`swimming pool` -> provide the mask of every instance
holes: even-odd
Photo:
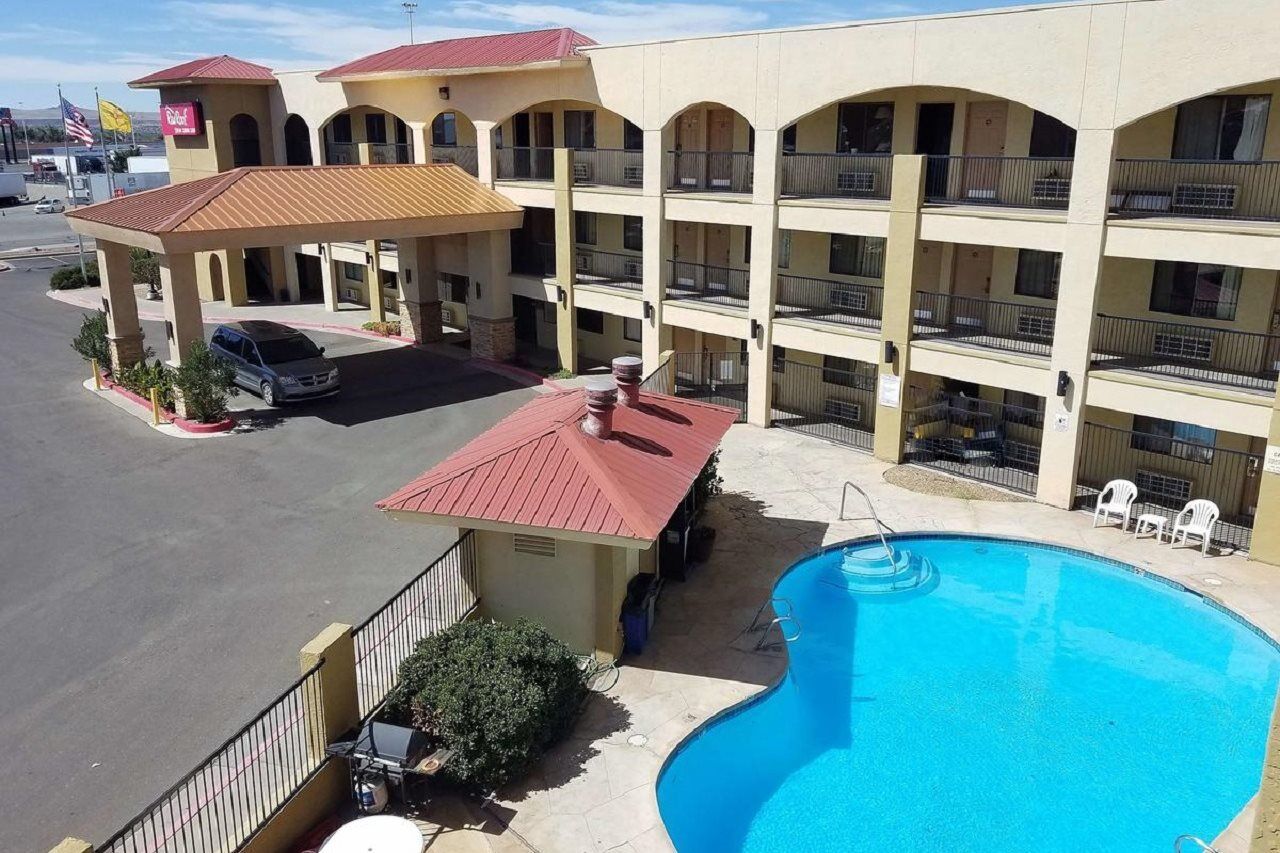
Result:
[[[1178,834],[1192,833],[1212,842],[1257,790],[1280,666],[1280,652],[1255,630],[1192,593],[1102,558],[1054,546],[986,537],[910,535],[890,539],[896,552],[910,554],[914,571],[897,573],[898,591],[871,586],[856,566],[883,553],[877,540],[834,546],[796,563],[777,583],[774,595],[793,606],[788,672],[775,687],[699,728],[669,759],[657,783],[658,808],[679,853],[718,851],[1078,851],[1167,852]]]

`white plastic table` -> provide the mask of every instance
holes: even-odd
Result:
[[[425,846],[423,835],[416,825],[404,818],[387,815],[376,815],[357,819],[342,826],[321,845],[320,853],[423,853]]]
[[[1158,545],[1164,536],[1167,519],[1164,515],[1149,513],[1139,515],[1136,521],[1134,531],[1135,539],[1142,533],[1149,530],[1155,532],[1155,540]]]

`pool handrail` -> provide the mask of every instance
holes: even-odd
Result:
[[[879,517],[871,499],[867,492],[857,485],[850,481],[845,481],[842,489],[842,493],[839,520],[845,520],[845,509],[848,489],[852,488],[862,496],[866,502],[876,527],[876,532],[884,551],[885,556],[892,562],[896,556],[892,547],[888,544],[883,531],[886,527]]]
[[[1198,837],[1188,834],[1184,834],[1175,839],[1173,847],[1174,853],[1182,853],[1184,841],[1195,845],[1204,853],[1219,853],[1216,849],[1203,841]]]

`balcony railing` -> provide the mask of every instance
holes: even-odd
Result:
[[[572,153],[573,182],[575,186],[603,186],[626,187],[639,189],[643,183],[643,155],[641,151],[614,149],[575,149]]]
[[[412,145],[408,143],[371,143],[369,147],[370,151],[370,159],[373,164],[409,164],[413,162],[413,154]]]
[[[856,361],[851,362],[852,369],[846,370],[777,358],[771,362],[774,392],[771,417],[771,425],[801,432],[869,452],[872,448],[876,413],[875,391],[878,369],[877,365]]]
[[[1051,350],[1056,312],[1054,308],[937,293],[918,292],[914,311],[915,337],[923,339],[947,339],[989,348],[1037,356],[1048,356]]]
[[[325,165],[351,165],[359,163],[358,145],[351,142],[344,142],[324,141]]]
[[[1145,513],[1159,514],[1171,520],[1191,499],[1206,498],[1219,505],[1221,516],[1211,538],[1217,545],[1235,549],[1249,549],[1255,517],[1262,458],[1255,454],[1085,422],[1083,426],[1077,480],[1076,507],[1091,511],[1106,483],[1113,479],[1126,479],[1138,485],[1138,496],[1133,509],[1133,517]]]
[[[749,270],[707,265],[671,259],[669,263],[669,277],[666,289],[666,298],[674,300],[682,299],[693,300],[735,308],[746,309],[748,305],[749,279]]]
[[[1168,376],[1177,379],[1236,387],[1273,393],[1277,384],[1277,374],[1280,369],[1280,335],[1247,332],[1181,323],[1118,317],[1100,314],[1093,349],[1094,368],[1127,369]]]
[[[555,245],[551,243],[539,243],[533,246],[527,246],[513,247],[512,256],[512,273],[546,278],[556,276],[556,268]]]
[[[508,180],[552,181],[553,177],[553,169],[554,149],[549,147],[515,147],[498,149],[496,153],[497,179]]]
[[[601,285],[637,292],[642,291],[643,271],[642,259],[640,255],[616,253],[580,248],[575,248],[576,281],[580,284]]]
[[[921,392],[912,395],[906,423],[907,459],[912,462],[1028,494],[1034,494],[1037,487],[1044,414],[1039,410],[951,394]]]
[[[1066,208],[1069,200],[1073,161],[1069,158],[998,157],[976,156],[929,156],[926,163],[925,198],[929,203],[979,205],[1027,208]]]
[[[478,176],[478,156],[476,146],[432,146],[431,151],[432,163],[454,163],[473,176]]]
[[[670,191],[688,191],[746,193],[752,192],[753,154],[745,152],[695,151],[667,151],[666,160],[666,185]]]
[[[782,161],[782,194],[786,196],[812,198],[889,199],[893,157],[888,154],[826,154],[798,153],[784,155]]]
[[[777,297],[774,316],[781,318],[809,320],[851,326],[878,329],[882,322],[883,288],[879,286],[780,274],[777,277]]]
[[[1241,162],[1231,161],[1125,159],[1115,162],[1110,203],[1112,214],[1123,217],[1142,217],[1159,216],[1270,221],[1280,221],[1280,161]]]

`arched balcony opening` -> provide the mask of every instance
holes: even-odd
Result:
[[[240,113],[231,118],[229,125],[233,167],[252,166],[259,166],[263,163],[257,120],[248,114]]]
[[[643,134],[638,126],[622,116],[589,102],[561,100],[538,103],[509,117],[498,126],[496,176],[499,181],[523,181],[550,182],[553,178],[553,150],[563,146],[573,151],[573,183],[579,186],[603,185],[639,188],[642,182],[643,156]]]
[[[430,146],[430,160],[434,163],[455,163],[473,176],[478,175],[478,155],[476,130],[472,121],[464,114],[455,110],[440,112],[434,117],[428,130],[428,142]]]
[[[311,145],[310,130],[305,120],[300,115],[292,114],[285,120],[284,129],[286,164],[292,166],[308,166],[313,165],[313,155]]]
[[[1272,80],[1193,98],[1146,116],[1118,129],[1109,208],[1114,216],[1129,218],[1169,216],[1214,219],[1280,221],[1280,118],[1274,114],[1280,94],[1280,80]]]
[[[673,117],[664,130],[665,160],[664,186],[670,192],[751,193],[753,184],[754,130],[743,115],[728,107],[717,103],[701,103],[692,105]]]
[[[336,114],[325,124],[323,134],[326,165],[414,163],[414,142],[407,124],[393,113],[372,106],[355,106]]]

